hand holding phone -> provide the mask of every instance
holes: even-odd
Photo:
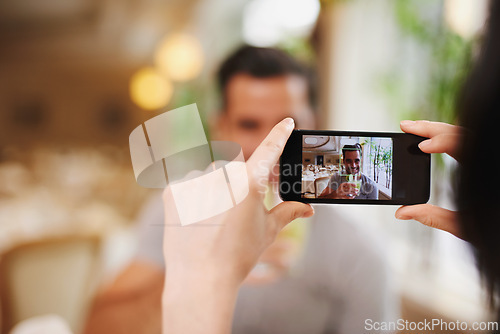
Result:
[[[421,121],[401,121],[401,128],[404,132],[429,137],[418,145],[425,153],[446,153],[460,161],[459,152],[459,144],[462,139],[462,128],[454,125],[439,122]],[[460,238],[464,238],[459,228],[456,212],[432,205],[428,204],[422,204],[420,205],[404,206],[398,209],[395,214],[397,219],[406,220],[413,219],[418,221],[425,225],[448,232]]]

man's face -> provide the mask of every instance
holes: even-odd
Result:
[[[309,104],[307,84],[305,79],[293,75],[264,78],[256,78],[246,74],[239,74],[231,78],[226,87],[226,107],[221,116],[219,124],[219,139],[232,141],[241,145],[245,159],[249,158],[257,147],[261,143],[276,124],[287,117],[292,117],[295,121],[297,127],[313,129],[315,125],[313,113]],[[288,239],[278,237],[274,242],[263,254],[260,261],[271,264],[270,270],[261,277],[250,274],[246,282],[261,283],[270,282],[287,271],[289,265],[282,265],[295,256],[295,247],[290,247]],[[272,172],[270,177],[275,179],[277,175],[277,169]]]
[[[222,139],[236,142],[242,146],[245,159],[248,159],[257,147],[277,123],[287,117],[293,117],[298,128],[314,128],[314,120],[312,111],[308,101],[307,84],[305,79],[293,75],[264,78],[256,78],[246,74],[239,74],[230,79],[226,87],[226,107],[222,115],[220,127]]]
[[[361,158],[360,153],[358,150],[353,150],[351,151],[346,151],[344,157],[344,165],[347,173],[350,174],[358,174],[360,171]]]

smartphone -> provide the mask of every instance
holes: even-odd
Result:
[[[418,148],[418,144],[426,138],[410,134],[382,132],[323,131],[303,130],[294,130],[288,140],[282,154],[280,161],[279,194],[284,201],[296,201],[310,203],[406,205],[426,203],[430,195],[430,154],[424,153]]]

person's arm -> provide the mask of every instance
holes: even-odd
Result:
[[[161,333],[161,298],[164,282],[163,237],[163,226],[164,216],[161,192],[152,194],[143,207],[137,218],[136,229],[136,235],[138,239],[137,251],[132,261],[118,275],[112,283],[101,288],[101,292],[95,298],[86,322],[86,328],[84,333],[93,334],[105,334],[109,333],[124,334],[130,333],[153,334]]]
[[[322,191],[322,192],[319,197],[320,198],[328,198],[333,199],[337,198],[337,192],[338,191],[334,190],[328,186]]]
[[[114,333],[118,334],[135,333],[158,333],[161,329],[161,295],[164,283],[164,276],[163,269],[150,262],[135,260],[123,271],[119,275],[116,280],[97,295],[88,315],[83,334],[103,334]]]
[[[401,121],[401,128],[404,132],[430,138],[419,143],[419,147],[423,152],[430,153],[446,153],[459,161],[459,145],[462,131],[461,127],[456,126],[444,123],[424,121]],[[428,226],[446,231],[460,238],[461,236],[455,212],[429,204],[418,204],[420,205],[403,206],[396,211],[395,215],[397,219],[406,220],[414,219]]]
[[[371,191],[368,194],[367,199],[371,199],[378,200],[379,196],[379,192],[378,185],[372,180],[367,176],[365,176],[368,183],[371,187]]]
[[[294,202],[283,202],[269,211],[264,208],[263,199],[271,169],[275,165],[294,126],[293,120],[289,118],[276,125],[246,164],[249,182],[249,193],[243,201],[229,211],[199,223],[182,227],[176,213],[171,189],[167,188],[164,193],[165,217],[164,251],[166,267],[166,277],[163,295],[163,333],[173,334],[178,333],[230,333],[234,306],[239,286],[257,262],[260,255],[272,242],[283,227],[295,218],[313,216],[313,208],[306,204]]]

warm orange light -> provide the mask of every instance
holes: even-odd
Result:
[[[173,90],[173,86],[163,75],[153,68],[148,67],[138,70],[132,77],[130,81],[130,93],[132,101],[142,108],[148,110],[153,110],[161,108],[167,105],[172,96]]]
[[[204,60],[202,47],[197,39],[190,35],[178,33],[167,36],[163,41],[162,39],[155,53],[155,61],[158,68],[172,80],[177,81],[188,81],[198,76],[202,69]]]

